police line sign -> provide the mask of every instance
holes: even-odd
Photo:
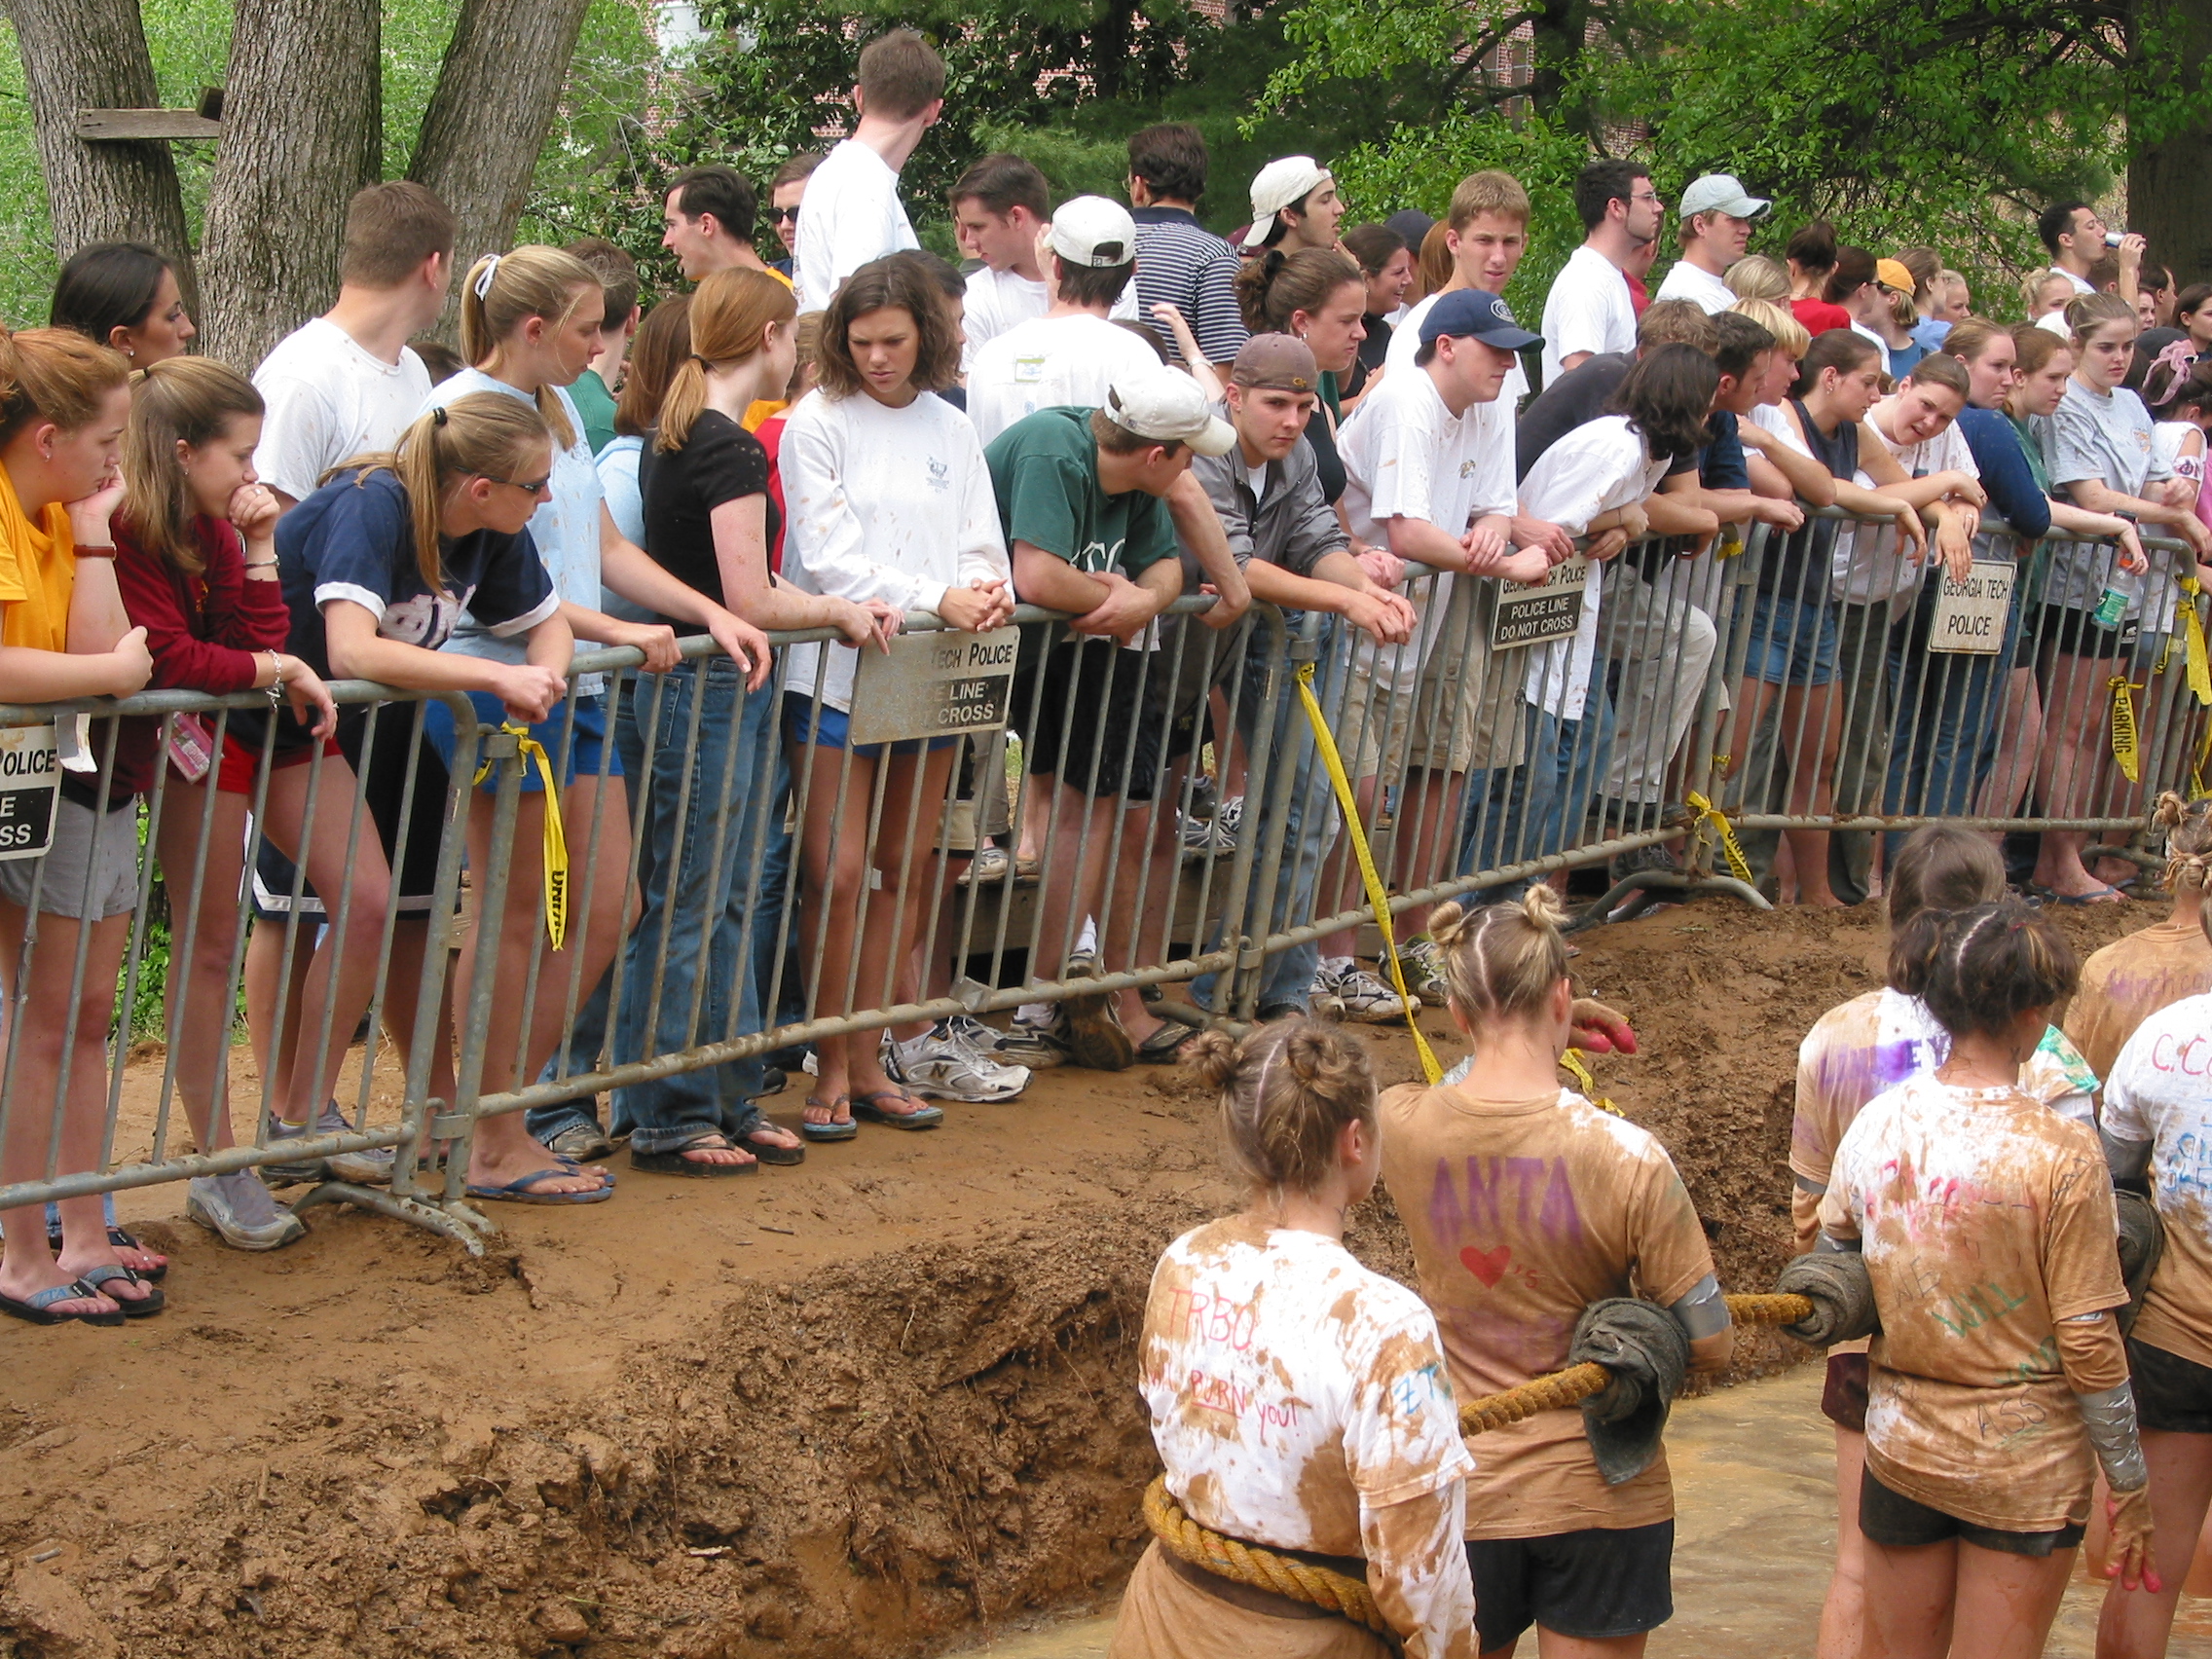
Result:
[[[851,739],[856,744],[874,744],[962,733],[996,731],[1007,723],[1018,647],[1019,629],[1010,626],[979,635],[949,631],[903,634],[892,639],[888,654],[870,647],[861,649],[850,710]]]
[[[1493,649],[1505,649],[1543,644],[1574,636],[1584,604],[1586,578],[1590,561],[1579,554],[1552,568],[1542,585],[1530,587],[1502,583],[1496,605],[1492,636]]]
[[[2004,644],[2017,569],[2010,561],[1975,560],[1964,581],[1955,580],[1946,572],[1937,572],[1940,586],[1933,617],[1928,649],[1937,653],[1996,654]]]
[[[61,768],[55,727],[45,726],[0,728],[0,861],[41,857],[50,847]]]

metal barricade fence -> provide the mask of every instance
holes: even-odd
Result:
[[[247,832],[216,790],[187,790],[160,764],[143,804],[147,856],[121,951],[113,929],[76,928],[65,1029],[21,1041],[40,933],[61,933],[34,899],[10,1001],[0,1098],[0,1208],[264,1165],[315,1178],[303,1202],[350,1201],[433,1228],[477,1249],[494,1226],[468,1198],[468,1158],[479,1123],[522,1111],[542,1138],[611,1094],[611,1128],[665,1145],[747,1124],[766,1055],[1033,1003],[1122,998],[1128,1018],[1250,1019],[1307,1004],[1320,958],[1350,956],[1373,922],[1338,800],[1348,793],[1390,890],[1390,919],[1479,891],[1497,898],[1549,871],[1641,854],[1588,919],[1639,888],[1721,888],[1763,905],[1754,888],[1714,869],[1708,802],[1746,831],[1753,880],[1769,876],[1774,832],[1825,836],[1840,882],[1864,879],[1870,835],[1936,820],[2078,833],[2130,830],[2148,795],[2202,767],[2205,723],[2170,570],[2155,571],[2149,632],[2103,627],[2079,604],[2111,550],[2046,540],[2003,596],[1944,594],[1898,561],[1893,528],[1826,513],[1796,537],[1755,535],[1737,558],[1651,539],[1526,590],[1412,566],[1403,587],[1420,616],[1409,642],[1382,645],[1324,613],[1285,616],[1264,606],[1218,632],[1184,599],[1144,650],[1076,638],[1054,615],[1023,607],[1004,733],[942,721],[912,737],[879,719],[891,682],[858,681],[838,711],[821,635],[780,636],[773,675],[756,690],[702,639],[667,676],[639,673],[635,651],[581,653],[545,755],[514,728],[481,722],[471,701],[344,685],[346,754],[373,765],[272,767],[264,699],[152,692],[121,703],[0,711],[0,728],[93,715],[94,757],[112,763],[123,713],[162,719],[158,755],[191,716],[257,754]],[[290,1062],[265,1056],[253,1124],[211,1152],[207,1118],[229,1077],[252,888],[233,871],[271,832],[305,850],[277,960],[256,977],[266,1026],[308,1005]],[[184,917],[167,943],[160,1081],[129,1062],[134,1018],[163,945],[159,890]],[[322,1110],[327,1078],[340,1114],[271,1145],[274,1113]],[[115,953],[118,1040],[84,997]],[[2111,751],[2118,682],[2136,728],[2132,779]],[[557,779],[566,868],[545,833],[545,773]],[[432,725],[452,756],[449,771],[408,764]],[[1340,757],[1333,773],[1304,709],[1305,681]],[[318,924],[303,912],[310,865],[330,880]],[[1985,534],[1977,563],[2014,571],[2004,534]],[[1682,863],[1644,853],[1691,831]]]

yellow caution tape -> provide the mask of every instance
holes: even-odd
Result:
[[[1748,885],[1755,885],[1753,873],[1736,833],[1722,810],[1701,793],[1691,792],[1686,794],[1686,804],[1699,821],[1710,824],[1714,828],[1731,871],[1736,878]]]
[[[1312,664],[1304,662],[1297,667],[1296,681],[1302,704],[1315,738],[1317,751],[1329,775],[1355,852],[1367,895],[1381,932],[1391,981],[1402,1002],[1426,1083],[1432,1087],[1440,1082],[1444,1072],[1415,1018],[1418,1006],[1407,985],[1397,952],[1386,893],[1376,866],[1357,809],[1354,793],[1334,739],[1311,687]]]
[[[2181,577],[2179,584],[2187,598],[2181,609],[2184,626],[2188,683],[2200,705],[2212,705],[2212,658],[2208,658],[2205,631],[2197,601],[2203,589],[2197,576]]]
[[[2124,776],[2132,783],[2139,778],[2138,729],[2132,692],[2143,687],[2131,685],[2124,675],[2116,675],[2109,681],[2112,696],[2110,719],[2112,752]]]
[[[2199,799],[2212,794],[2212,787],[2207,786],[2207,773],[2212,770],[2212,721],[2206,721],[2193,765],[2192,799]]]
[[[1560,1063],[1575,1080],[1581,1092],[1601,1109],[1614,1116],[1624,1116],[1609,1099],[1599,1094],[1595,1081],[1577,1050],[1569,1048],[1563,1052]]]
[[[543,746],[531,736],[529,728],[510,721],[502,724],[501,732],[516,736],[521,759],[537,767],[544,794],[543,866],[546,924],[551,949],[560,950],[565,944],[569,864],[558,793],[550,760]],[[472,780],[479,785],[490,775],[494,763],[487,757]]]

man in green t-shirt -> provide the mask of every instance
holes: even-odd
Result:
[[[583,422],[585,438],[595,456],[614,438],[615,387],[620,379],[630,344],[642,316],[638,303],[639,279],[635,261],[627,252],[601,238],[588,238],[570,244],[566,250],[581,260],[602,282],[605,311],[599,342],[590,364],[568,390]]]
[[[1211,502],[1190,469],[1194,454],[1224,455],[1236,439],[1188,375],[1163,367],[1117,380],[1101,409],[1043,409],[1009,427],[985,450],[1018,595],[1027,604],[1074,613],[1068,624],[1027,631],[1012,719],[1022,735],[1033,798],[1045,815],[1041,901],[1031,955],[1033,979],[1067,960],[1086,916],[1100,924],[1098,965],[1111,974],[1133,960],[1140,891],[1157,912],[1175,878],[1172,859],[1147,879],[1148,837],[1130,810],[1150,803],[1159,781],[1167,731],[1167,711],[1147,684],[1161,670],[1152,647],[1156,619],[1185,589],[1179,547],[1189,547],[1218,602],[1202,617],[1214,628],[1230,627],[1247,608],[1250,595]],[[1138,1057],[1170,1059],[1185,1029],[1162,1025],[1133,990],[1070,999],[1061,1012],[1039,1004],[1021,1010],[1009,1045],[1034,1056],[1019,1063],[1122,1069]],[[1175,814],[1162,812],[1171,844]],[[1099,971],[1079,960],[1072,973]]]

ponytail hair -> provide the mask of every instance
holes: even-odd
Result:
[[[1924,910],[1910,920],[1893,941],[1888,979],[1895,989],[1921,1000],[1940,1024],[1956,1038],[1972,1034],[1997,1035],[2029,1010],[2047,1008],[2073,992],[2079,983],[2080,964],[2070,944],[2050,920],[2012,897],[1959,910]]]
[[[1429,914],[1429,935],[1444,954],[1450,1003],[1473,1025],[1528,1014],[1539,1008],[1567,974],[1568,950],[1560,926],[1565,910],[1559,897],[1541,882],[1528,890],[1517,903],[1499,903],[1469,908],[1448,902]]]
[[[209,357],[181,356],[159,362],[138,374],[122,454],[122,471],[126,492],[121,513],[140,547],[174,569],[196,575],[204,569],[204,555],[189,530],[197,509],[176,448],[179,442],[198,450],[222,436],[231,419],[262,416],[265,402],[251,382],[229,366]]]
[[[1290,320],[1296,312],[1318,313],[1343,286],[1366,281],[1357,261],[1333,249],[1302,249],[1287,255],[1272,246],[1243,261],[1233,282],[1241,317],[1250,333],[1293,333]]]
[[[324,475],[324,482],[344,472],[357,471],[356,487],[375,471],[389,471],[397,478],[408,498],[418,571],[432,592],[444,591],[440,546],[442,505],[451,484],[474,476],[512,481],[530,465],[543,463],[536,452],[548,443],[550,430],[541,411],[502,392],[481,391],[463,395],[449,405],[426,412],[406,428],[392,451],[355,457]]]
[[[1962,910],[1998,900],[2006,893],[2006,873],[2002,857],[1982,833],[1940,823],[1914,830],[1891,866],[1885,880],[1885,903],[1893,936],[1923,911]]]
[[[1971,401],[1971,384],[1963,359],[1942,350],[1922,357],[1902,378],[1923,386],[1936,386],[1952,391],[1965,403]]]
[[[676,371],[690,354],[689,313],[690,294],[675,294],[659,302],[646,314],[634,339],[613,420],[614,430],[620,435],[643,438],[651,432],[659,419],[661,407]]]
[[[460,331],[462,355],[471,366],[481,367],[505,338],[531,316],[542,317],[553,328],[567,324],[587,293],[597,297],[604,293],[599,276],[577,257],[548,246],[528,243],[505,254],[489,254],[475,262],[462,280],[460,304]],[[560,450],[570,449],[578,438],[555,387],[541,385],[536,395],[537,406]]]
[[[793,291],[765,271],[727,269],[712,273],[699,283],[689,306],[689,353],[677,365],[660,405],[654,450],[665,454],[682,448],[706,404],[708,367],[744,362],[761,351],[770,325],[789,325],[797,313]]]
[[[2165,883],[2178,900],[2189,889],[2197,890],[2201,925],[2212,940],[2212,796],[2190,801],[2170,790],[2160,794],[2148,821],[2154,830],[2165,830]]]
[[[2064,314],[2072,344],[2078,351],[2100,327],[2113,322],[2125,322],[2132,326],[2139,326],[2139,318],[2133,306],[2117,294],[2095,293],[2078,296],[2065,306]]]
[[[1802,400],[1818,386],[1822,371],[1832,368],[1840,374],[1854,373],[1877,359],[1878,350],[1873,343],[1850,328],[1827,329],[1813,337],[1799,361],[1797,378],[1789,394]]]
[[[67,432],[82,428],[96,419],[107,396],[129,384],[129,366],[121,353],[69,328],[33,328],[11,335],[0,328],[0,444],[6,444],[36,421],[45,421]]]
[[[1316,1020],[1298,1015],[1258,1028],[1237,1044],[1219,1031],[1203,1032],[1186,1047],[1187,1063],[1217,1095],[1226,1155],[1235,1169],[1258,1191],[1305,1195],[1317,1189],[1336,1163],[1336,1143],[1346,1123],[1375,1124],[1377,1092],[1369,1054],[1358,1040]]]

